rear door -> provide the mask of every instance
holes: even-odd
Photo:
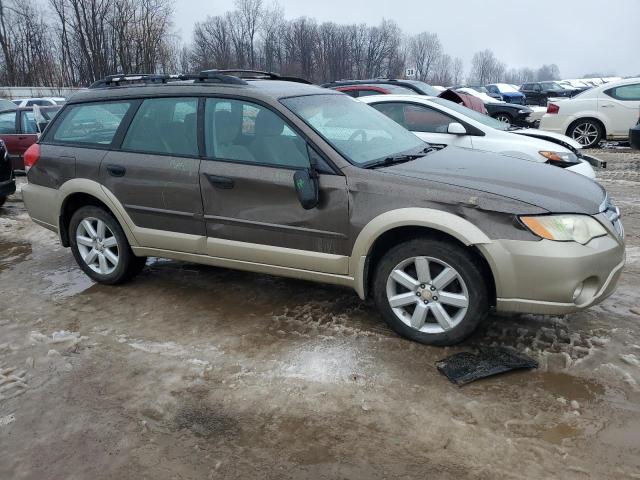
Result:
[[[12,161],[13,168],[21,171],[24,167],[21,154],[20,153],[18,129],[17,110],[0,113],[0,137],[5,143],[8,152]]]
[[[198,172],[200,164],[197,136],[197,113],[199,100],[194,97],[178,97],[174,98],[151,98],[136,102],[131,109],[135,111],[125,132],[121,132],[114,148],[105,155],[100,166],[100,182],[113,193],[124,207],[136,226],[144,228],[135,235],[144,247],[200,253],[204,242],[204,229]]]
[[[200,181],[207,237],[207,253],[212,256],[257,263],[337,274],[348,274],[348,197],[345,177],[334,173],[300,133],[271,107],[246,100],[221,98],[207,98],[204,113],[204,138],[206,158],[200,167]],[[302,207],[295,190],[293,176],[296,170],[309,168],[313,160],[319,167],[320,205],[307,211]]]
[[[38,140],[38,128],[35,120],[35,116],[33,110],[19,110],[18,115],[19,133],[17,137],[17,143],[16,150],[21,157],[29,146],[30,146]]]
[[[450,123],[458,122],[458,120],[446,114],[428,106],[409,102],[384,102],[371,103],[372,106],[387,116],[412,132],[422,139],[431,144],[442,145],[450,145],[459,147],[472,148],[473,146],[470,135],[459,135],[449,134],[447,130]]]
[[[628,137],[629,131],[638,121],[640,114],[640,83],[636,83],[612,88],[604,91],[598,99],[598,110],[607,120],[608,130],[606,135],[612,135],[618,137]]]

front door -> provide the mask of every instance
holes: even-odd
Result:
[[[136,233],[136,237],[145,247],[184,251],[191,253],[202,253],[204,242],[204,228],[199,180],[200,162],[197,137],[197,115],[198,99],[189,97],[172,98],[150,98],[141,102],[120,145],[108,152],[102,160],[100,168],[100,182],[115,195],[137,227],[145,229]]]
[[[337,274],[348,274],[348,197],[345,177],[333,172],[295,129],[268,107],[243,100],[208,98],[205,105],[204,134],[206,157],[200,167],[200,181],[207,237],[207,253],[212,256],[257,263]],[[301,205],[294,186],[293,177],[296,170],[309,168],[312,162],[319,167],[320,204],[306,211]]]

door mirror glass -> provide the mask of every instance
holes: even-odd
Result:
[[[304,169],[302,170],[296,170],[293,177],[295,189],[299,200],[303,208],[307,210],[314,208],[319,204],[319,190],[317,173],[311,169]]]
[[[453,123],[449,123],[447,131],[449,134],[460,135],[466,135],[467,133],[465,127],[461,124],[457,122],[451,122]]]

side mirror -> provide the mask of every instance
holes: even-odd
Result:
[[[466,135],[467,133],[465,127],[461,124],[457,122],[451,122],[453,123],[449,123],[447,130],[448,134],[461,135]]]
[[[299,200],[303,208],[307,210],[314,208],[319,204],[319,194],[318,175],[316,171],[312,169],[305,169],[303,170],[297,170],[294,174],[293,178],[294,182],[294,186]]]

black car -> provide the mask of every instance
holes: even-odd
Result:
[[[537,122],[532,121],[529,117],[533,111],[529,106],[513,104],[511,103],[501,102],[499,103],[485,103],[485,107],[490,116],[500,121],[511,125],[523,127],[537,127]]]
[[[4,204],[8,196],[14,193],[16,189],[14,174],[11,162],[4,142],[0,139],[0,207]]]
[[[424,82],[416,80],[385,78],[376,78],[378,79],[354,80],[339,80],[320,85],[325,88],[338,89],[339,87],[343,87],[361,85],[378,85],[382,86],[387,85],[392,85],[404,87],[411,90],[420,95],[437,96],[441,93],[439,91],[430,85]]]
[[[543,82],[532,82],[523,84],[520,88],[520,90],[526,97],[526,104],[531,105],[535,105],[546,106],[549,98],[567,98],[572,97],[581,92],[581,90],[576,88],[565,88],[557,82],[551,81],[545,81]]]
[[[637,150],[640,150],[640,119],[639,117],[638,123],[635,127],[629,130],[629,136],[631,147]]]

